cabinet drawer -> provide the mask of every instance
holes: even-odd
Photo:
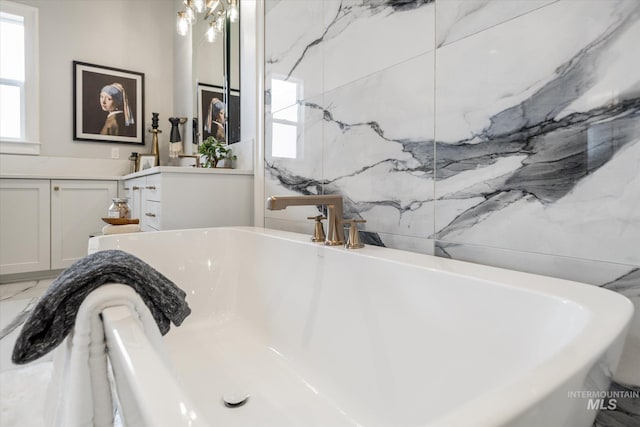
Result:
[[[145,198],[147,200],[155,201],[160,202],[161,200],[161,176],[159,175],[149,176],[146,178],[146,182],[144,190]]]
[[[161,218],[161,204],[158,202],[146,200],[144,203],[143,212],[142,217],[143,215],[142,223],[143,221],[143,232],[144,228],[148,227],[155,230],[160,230]]]
[[[145,186],[145,182],[144,178],[136,178],[134,179],[130,179],[125,181],[122,188],[124,192],[123,195],[124,197],[133,198],[135,194],[140,192]]]

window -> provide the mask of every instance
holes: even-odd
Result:
[[[38,17],[37,9],[26,5],[0,0],[0,153],[23,154],[39,154],[38,77],[37,21]]]
[[[297,99],[300,99],[300,84],[292,81],[288,81],[281,79],[273,78],[271,86],[271,107],[273,112],[272,117],[271,157],[289,158],[293,159],[301,157],[298,136],[298,128],[300,124],[300,110]]]

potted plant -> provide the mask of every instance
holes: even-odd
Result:
[[[232,154],[232,150],[224,141],[218,141],[214,136],[210,136],[199,146],[199,153],[205,157],[205,161],[202,167],[210,168],[214,168],[218,166],[219,162],[224,161],[226,167],[231,167],[231,161],[236,160],[237,156]]]

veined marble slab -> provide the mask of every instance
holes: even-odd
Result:
[[[519,16],[559,0],[436,0],[436,20],[438,24],[436,34],[436,45],[440,47]]]
[[[575,1],[558,2],[437,50],[436,95],[436,236],[440,240],[636,265],[640,265],[640,144],[640,58],[630,46],[640,39],[640,2],[627,0],[603,2]],[[461,57],[470,60],[477,68],[461,66]],[[538,22],[545,22],[545,34],[540,34]]]
[[[288,80],[292,78],[303,83],[303,90],[300,94],[299,100],[322,93],[323,65],[320,43],[323,37],[325,19],[323,13],[324,9],[322,0],[297,1],[293,0],[265,0],[265,25],[267,29],[265,33],[265,89],[268,94],[271,88],[271,79],[275,77],[281,79]]]
[[[307,194],[336,192],[345,195],[348,215],[367,219],[366,230],[388,236],[405,236],[640,266],[640,210],[638,206],[640,147],[640,58],[634,54],[636,40],[640,40],[640,3],[634,0],[562,1],[521,3],[488,27],[463,38],[437,49],[434,65],[427,64],[432,56],[418,37],[413,53],[426,52],[378,69],[376,63],[366,63],[369,74],[330,89],[334,85],[321,86],[317,96],[301,96],[296,102],[302,119],[296,132],[300,155],[297,159],[267,158],[267,190],[270,195],[284,191]],[[326,37],[308,37],[307,52],[324,50],[332,42],[336,50],[343,34],[358,35],[358,46],[368,50],[367,23],[393,11],[388,19],[406,17],[407,28],[418,15],[429,26],[429,10],[440,2],[337,2],[332,0],[313,7],[319,21],[334,23]],[[322,57],[322,76],[343,68],[340,54]],[[489,1],[472,13],[478,20],[497,3]],[[327,22],[332,4],[345,15]],[[271,15],[288,2],[283,0],[268,11]],[[285,220],[290,213],[266,213]],[[347,44],[353,52],[354,39]],[[297,47],[296,59],[304,49]],[[402,10],[391,6],[402,3]]]
[[[422,55],[328,92],[316,98],[301,102],[300,108],[303,113],[298,136],[299,157],[292,159],[271,156],[272,134],[269,127],[275,120],[276,114],[267,116],[267,194],[281,194],[283,190],[296,191],[304,194],[339,193],[345,197],[345,215],[367,219],[364,230],[407,236],[429,237],[433,232],[433,163],[421,161],[418,156],[433,159],[433,51]],[[294,220],[301,214],[295,210],[285,213],[266,212],[267,217],[288,217]],[[406,149],[410,144],[413,154]]]
[[[298,100],[308,99],[420,55],[434,49],[434,0],[397,1],[393,0],[281,0],[277,2],[266,0],[266,27],[284,29],[280,31],[266,31],[265,51],[266,73],[265,89],[269,94],[272,77],[288,80],[292,79],[300,83],[303,87]]]

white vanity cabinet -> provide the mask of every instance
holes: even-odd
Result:
[[[151,175],[125,180],[123,185],[124,195],[128,198],[128,202],[131,212],[131,218],[140,219],[140,226],[142,231],[152,231],[160,229],[158,224],[159,220],[158,216],[159,214],[158,210],[153,203],[159,203],[160,198],[159,194],[160,180],[160,176]]]
[[[0,179],[0,275],[46,270],[50,269],[50,181],[39,179]]]
[[[39,272],[66,268],[78,259],[87,254],[87,245],[90,235],[100,231],[105,224],[101,218],[108,216],[108,208],[112,198],[117,197],[118,180],[64,179],[7,178],[3,177],[0,181],[0,276],[5,275]]]
[[[160,166],[126,176],[123,183],[123,189],[129,200],[133,218],[139,218],[142,231],[146,231],[241,225],[253,225],[253,176],[252,171],[232,169],[205,169],[181,167]]]
[[[51,269],[67,268],[75,261],[87,255],[87,242],[90,235],[101,230],[105,224],[101,219],[108,216],[108,209],[112,198],[117,197],[117,181],[89,180],[51,180]]]

